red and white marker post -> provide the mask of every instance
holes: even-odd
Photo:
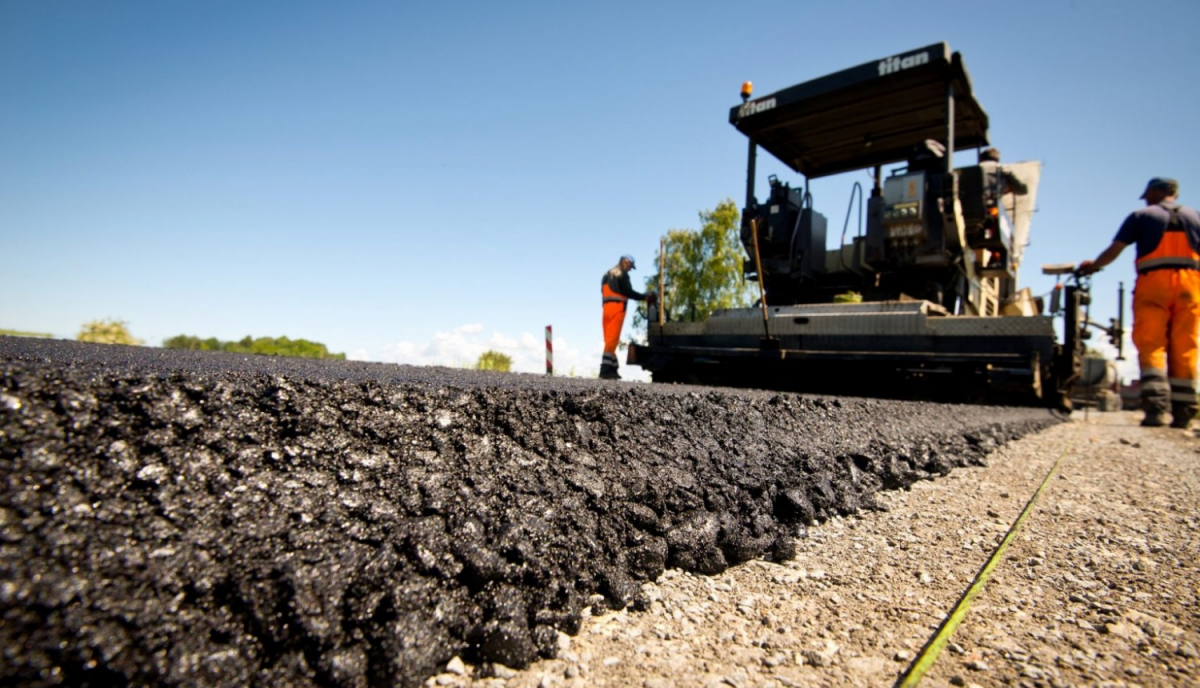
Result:
[[[547,325],[545,329],[546,345],[546,376],[553,376],[553,356],[552,333],[552,326]]]

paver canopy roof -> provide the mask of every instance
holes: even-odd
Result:
[[[906,160],[918,145],[928,138],[946,143],[948,84],[953,86],[955,97],[955,150],[987,145],[988,117],[973,95],[971,81],[959,53],[951,53],[947,43],[937,44],[874,61],[787,88],[732,108],[729,122],[797,173],[813,178]]]

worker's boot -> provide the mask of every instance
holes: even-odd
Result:
[[[1145,427],[1165,427],[1169,422],[1167,415],[1171,409],[1171,391],[1166,378],[1157,373],[1148,375],[1144,372],[1141,379],[1140,402],[1145,415],[1141,425]]]
[[[607,380],[619,380],[620,376],[617,371],[619,363],[616,354],[606,351],[602,354],[602,361],[600,369],[599,378]]]
[[[1140,426],[1147,427],[1164,427],[1168,425],[1167,415],[1166,411],[1152,404],[1143,404],[1144,416]]]
[[[1183,404],[1173,404],[1172,409],[1172,420],[1170,424],[1172,428],[1187,429],[1196,415],[1197,410],[1195,406]]]

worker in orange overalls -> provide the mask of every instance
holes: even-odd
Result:
[[[1092,274],[1115,260],[1127,245],[1136,244],[1136,266],[1138,274],[1133,301],[1133,340],[1139,352],[1142,404],[1146,415],[1141,425],[1155,427],[1166,426],[1166,414],[1170,410],[1172,427],[1187,428],[1197,412],[1198,327],[1200,323],[1200,212],[1176,203],[1178,184],[1174,179],[1157,177],[1150,180],[1142,196],[1147,206],[1128,216],[1110,246],[1093,261],[1082,261],[1079,269],[1082,274]]]
[[[620,379],[616,354],[626,313],[626,304],[629,299],[646,300],[646,295],[632,289],[629,271],[635,269],[635,261],[631,255],[623,255],[616,266],[605,273],[602,279],[603,327],[605,343],[599,377],[603,379]]]

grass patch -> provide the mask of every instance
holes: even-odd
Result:
[[[43,338],[54,338],[53,334],[46,333],[28,332],[8,329],[0,328],[0,335]]]

